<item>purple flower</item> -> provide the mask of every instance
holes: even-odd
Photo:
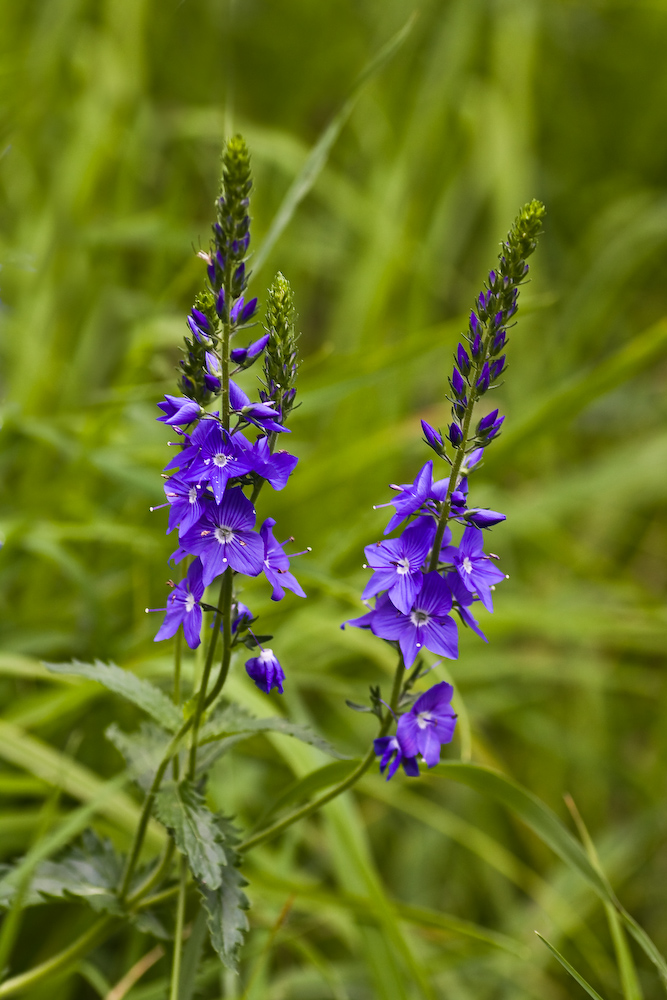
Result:
[[[446,574],[445,579],[450,589],[453,598],[456,603],[456,608],[461,618],[465,625],[473,630],[483,641],[488,642],[487,638],[481,629],[478,622],[468,609],[477,599],[463,584],[457,572],[451,572]]]
[[[252,447],[252,467],[255,472],[270,483],[275,490],[280,490],[284,488],[290,475],[298,463],[298,458],[282,450],[271,453],[268,439],[262,435]]]
[[[188,469],[187,477],[203,483],[210,482],[216,502],[220,503],[229,480],[243,475],[255,468],[249,443],[238,433],[232,436],[215,421],[208,421],[209,426],[206,435],[201,442],[199,453]]]
[[[433,450],[440,455],[443,451],[443,440],[441,434],[438,432],[429,424],[425,420],[421,420],[422,429],[425,436],[426,442]]]
[[[248,303],[244,303],[244,299],[242,295],[233,305],[230,311],[230,320],[233,325],[240,325],[246,323],[252,316],[256,310],[257,302],[257,298],[251,299]]]
[[[460,427],[456,422],[453,422],[449,427],[449,439],[454,447],[458,447],[461,443],[463,439],[462,431]]]
[[[235,606],[235,615],[232,622],[232,633],[236,633],[239,628],[244,624],[252,622],[254,616],[251,611],[246,605],[239,601]],[[221,622],[221,630],[223,629],[223,625]]]
[[[416,757],[405,757],[396,736],[379,737],[374,740],[374,751],[377,756],[381,756],[380,769],[382,774],[389,763],[389,769],[387,775],[387,781],[395,774],[401,764],[406,775],[413,777],[419,777],[419,769]]]
[[[421,649],[425,648],[451,659],[456,659],[458,654],[458,640],[455,622],[449,616],[452,606],[451,593],[445,581],[435,572],[425,574],[421,590],[417,596],[409,613],[404,614],[395,607],[387,595],[383,595],[378,598],[375,609],[363,617],[349,621],[352,626],[370,629],[376,636],[390,640],[398,641],[406,667],[411,667]]]
[[[268,694],[275,686],[282,695],[285,675],[279,662],[270,648],[262,650],[259,655],[248,660],[245,664],[246,671],[258,688]]]
[[[459,344],[457,350],[457,362],[462,375],[467,376],[471,367],[470,359],[462,344]]]
[[[209,321],[205,314],[199,310],[193,307],[190,314],[187,318],[187,323],[192,333],[195,337],[200,342],[209,340],[211,330]]]
[[[280,413],[268,405],[261,403],[251,403],[250,398],[230,379],[230,403],[232,410],[239,413],[245,420],[268,432],[287,432],[289,431],[275,420],[280,417]]]
[[[180,526],[181,534],[193,526],[203,515],[207,505],[210,501],[210,495],[204,491],[199,483],[192,483],[178,476],[173,476],[164,483],[165,494],[170,507],[167,533],[173,531],[176,526]]]
[[[473,523],[477,528],[489,528],[505,520],[507,515],[484,508],[474,508],[468,510],[465,515],[466,520]]]
[[[274,518],[267,518],[263,523],[260,529],[260,534],[264,544],[263,570],[273,589],[271,599],[275,601],[281,600],[285,595],[286,588],[302,598],[307,596],[294,576],[289,570],[289,557],[285,553],[283,547],[285,543],[281,544],[274,538],[272,529],[276,522]]]
[[[453,736],[457,717],[450,704],[453,693],[453,687],[444,681],[431,688],[419,697],[410,710],[399,718],[396,735],[402,754],[408,758],[413,758],[420,754],[429,768],[439,763],[441,745],[450,742]]]
[[[172,637],[182,624],[186,641],[189,647],[194,649],[199,646],[202,621],[202,610],[198,603],[203,595],[205,587],[202,578],[202,564],[198,558],[189,567],[186,578],[177,585],[168,596],[165,618],[155,638],[156,642]]]
[[[163,415],[155,419],[170,425],[186,425],[198,418],[201,412],[201,406],[196,402],[186,397],[176,397],[165,393],[165,399],[157,404],[159,408],[163,410]]]
[[[362,594],[362,601],[386,590],[393,605],[405,614],[409,613],[421,588],[423,577],[421,569],[432,545],[437,526],[431,517],[420,517],[407,528],[399,538],[380,542],[366,547],[365,552],[369,567],[375,571]]]
[[[238,486],[225,491],[220,504],[212,504],[199,522],[185,533],[181,539],[182,550],[200,556],[202,562],[204,586],[207,586],[230,566],[234,570],[249,576],[256,576],[262,571],[264,548],[260,536],[251,530],[255,523],[255,509]]]
[[[483,531],[470,524],[465,530],[461,541],[458,547],[449,547],[443,551],[443,557],[453,563],[461,581],[466,589],[471,593],[476,593],[483,604],[489,611],[493,611],[491,587],[505,578],[505,574],[494,565],[490,557],[483,553]]]
[[[433,461],[429,460],[421,469],[413,483],[391,487],[399,491],[399,495],[387,504],[378,505],[380,507],[393,505],[396,512],[390,520],[384,532],[386,534],[393,530],[409,515],[418,511],[427,500],[432,486]]]
[[[266,334],[262,337],[245,348],[238,348],[231,350],[230,355],[231,360],[236,364],[243,364],[248,361],[255,360],[268,344],[270,338],[270,334]]]

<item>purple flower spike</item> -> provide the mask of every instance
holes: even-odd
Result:
[[[270,334],[266,334],[246,348],[239,348],[233,349],[230,353],[231,360],[236,364],[242,364],[248,361],[256,359],[266,347],[270,338]]]
[[[413,758],[420,754],[429,768],[434,766],[440,761],[441,745],[451,742],[454,732],[457,717],[450,704],[453,693],[453,687],[444,681],[431,688],[419,697],[410,710],[399,718],[396,735],[402,753],[405,757]]]
[[[421,649],[425,648],[448,658],[456,659],[458,654],[457,627],[449,615],[452,605],[451,593],[445,581],[435,572],[425,574],[422,587],[408,615],[395,608],[387,594],[378,598],[375,610],[359,619],[351,620],[348,624],[369,629],[378,637],[398,641],[407,668],[411,667]]]
[[[278,660],[271,649],[266,648],[259,655],[248,660],[245,664],[246,671],[258,688],[268,694],[274,687],[278,689],[279,693],[283,694],[283,682],[285,678],[284,672]]]
[[[158,404],[158,407],[163,410],[163,416],[156,418],[159,422],[163,422],[169,425],[175,426],[180,425],[186,425],[198,418],[201,412],[201,406],[196,402],[186,397],[178,397],[165,394],[165,399]]]
[[[379,737],[374,740],[374,749],[376,756],[380,756],[380,772],[383,773],[389,764],[387,780],[391,779],[401,764],[406,775],[412,777],[419,777],[419,767],[416,757],[405,757],[396,736]]]
[[[166,614],[163,623],[155,637],[154,641],[161,641],[174,635],[182,623],[186,642],[191,649],[197,648],[200,643],[200,634],[202,622],[202,610],[198,603],[203,595],[204,589],[202,578],[202,564],[198,558],[189,567],[186,579],[180,582],[168,596]]]
[[[493,612],[491,587],[505,578],[505,574],[495,566],[490,557],[484,554],[483,549],[484,538],[482,530],[470,524],[465,530],[461,541],[458,547],[450,547],[443,551],[443,557],[451,561],[454,565],[464,587],[471,593],[476,593],[486,609]]]
[[[251,530],[255,523],[255,510],[240,488],[234,488],[226,490],[221,503],[211,505],[201,520],[184,534],[181,540],[182,551],[201,556],[204,586],[208,585],[229,567],[248,576],[257,576],[263,569],[264,547],[260,535]]]
[[[290,570],[289,558],[283,547],[285,543],[281,544],[274,538],[272,530],[276,522],[274,518],[267,518],[263,523],[260,529],[260,535],[262,539],[264,548],[263,557],[263,568],[267,579],[273,588],[271,599],[275,601],[281,600],[285,595],[285,588],[299,596],[305,598],[306,594]]]
[[[365,547],[365,552],[369,567],[375,572],[362,594],[362,601],[386,590],[393,605],[405,614],[409,613],[421,588],[423,577],[421,569],[432,546],[437,526],[431,517],[420,517],[407,528],[399,538],[381,542]]]

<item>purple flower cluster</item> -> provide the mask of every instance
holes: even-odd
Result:
[[[497,438],[504,420],[494,408],[472,425],[473,408],[493,389],[506,369],[507,328],[517,312],[519,289],[529,270],[525,260],[534,250],[545,208],[537,201],[523,208],[502,247],[497,268],[489,273],[487,285],[476,300],[466,333],[459,344],[450,381],[452,416],[446,435],[422,420],[425,443],[449,466],[447,477],[434,478],[433,459],[425,463],[412,483],[392,487],[397,493],[387,505],[395,508],[385,530],[385,536],[409,521],[399,536],[383,540],[366,548],[367,567],[374,571],[361,597],[366,602],[375,597],[375,604],[367,614],[348,622],[396,645],[406,668],[412,668],[423,649],[454,660],[458,655],[458,633],[452,613],[487,641],[470,609],[477,602],[493,612],[492,590],[505,576],[495,563],[496,556],[484,552],[484,531],[506,519],[503,513],[468,505],[468,475],[480,465],[486,447]],[[430,768],[439,760],[441,745],[451,740],[456,718],[450,707],[452,688],[443,682],[430,689],[399,717],[395,736],[382,736],[375,741],[375,750],[390,778],[401,764],[408,775],[418,775],[418,754]],[[392,712],[410,704],[409,682],[404,685]],[[464,526],[455,545],[450,522]],[[413,680],[420,675],[418,662]]]
[[[291,310],[291,291],[281,275],[269,292],[268,331],[247,347],[231,347],[232,338],[255,317],[258,299],[246,299],[246,259],[249,242],[248,194],[250,189],[248,152],[238,138],[229,142],[223,162],[223,184],[210,252],[199,254],[207,263],[208,285],[186,319],[189,330],[180,383],[183,396],[168,396],[158,405],[163,412],[157,419],[173,427],[179,436],[179,451],[166,467],[165,496],[169,511],[168,532],[178,529],[178,547],[172,557],[177,563],[186,558],[191,559],[185,579],[176,585],[168,598],[165,618],[155,641],[173,636],[182,624],[187,645],[195,649],[200,643],[203,591],[224,573],[255,577],[264,572],[272,588],[272,600],[280,600],[287,590],[306,597],[289,568],[289,557],[273,536],[274,518],[268,518],[257,531],[254,500],[265,482],[282,491],[297,463],[297,458],[275,446],[294,398],[293,384],[296,372],[293,325],[285,312],[285,301]],[[260,647],[261,652],[246,663],[248,673],[262,690],[282,689],[283,672],[273,653]],[[264,389],[254,402],[231,377],[264,357]],[[246,608],[234,621],[232,641],[259,646],[249,627],[253,617]],[[277,388],[273,376],[277,362],[281,364],[281,383]],[[255,432],[254,441],[245,435]]]

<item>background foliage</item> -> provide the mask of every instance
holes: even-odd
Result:
[[[483,620],[491,645],[466,635],[452,671],[462,724],[450,754],[494,765],[528,786],[570,824],[562,793],[573,795],[622,902],[667,950],[664,649],[666,632],[667,300],[662,279],[667,239],[667,9],[657,0],[424,0],[409,36],[393,59],[363,88],[319,176],[252,284],[260,295],[278,266],[295,285],[305,361],[290,446],[302,460],[287,490],[269,499],[281,532],[314,549],[296,568],[310,598],[272,605],[261,583],[247,592],[289,675],[284,701],[262,697],[237,668],[231,681],[234,697],[262,714],[281,706],[353,754],[365,749],[373,724],[345,708],[344,697],[362,700],[369,683],[387,682],[393,660],[380,641],[338,626],[361,608],[363,546],[381,535],[387,483],[407,481],[427,456],[419,438],[419,417],[444,425],[449,360],[469,304],[521,202],[544,199],[550,215],[510,348],[511,368],[500,394],[507,429],[474,482],[475,500],[509,514],[492,538],[510,578],[497,595],[496,616]],[[186,313],[204,275],[191,247],[207,244],[222,136],[233,127],[244,132],[252,151],[256,181],[253,240],[256,249],[318,136],[345,103],[358,73],[412,12],[411,1],[157,0],[0,3],[2,126],[1,150],[2,512],[0,675],[0,851],[6,860],[22,854],[83,802],[96,801],[96,828],[125,848],[137,813],[130,788],[98,794],[122,761],[100,734],[114,717],[131,727],[131,711],[97,685],[46,674],[39,659],[111,659],[148,677],[168,677],[171,651],[151,643],[157,621],[143,610],[163,604],[171,540],[164,537],[159,471],[169,455],[154,403],[171,385]],[[374,774],[358,790],[255,854],[248,872],[252,927],[240,979],[222,981],[217,963],[205,956],[199,981],[203,997],[558,1000],[581,993],[532,933],[543,932],[606,997],[623,996],[603,907],[590,890],[505,810],[478,794],[435,775],[385,784]],[[210,787],[211,803],[252,824],[279,788],[324,761],[317,750],[258,735],[236,758],[221,760]],[[62,998],[100,997],[155,944],[137,931],[116,937],[57,988]],[[82,906],[62,902],[54,919],[38,909],[25,915],[11,963],[16,971],[64,946],[89,920]],[[164,997],[167,959],[159,959],[127,995],[134,1000]],[[638,984],[623,985],[625,998],[659,996],[657,978],[641,957]],[[505,936],[493,944],[458,932],[447,913]],[[51,983],[29,998],[53,997]]]

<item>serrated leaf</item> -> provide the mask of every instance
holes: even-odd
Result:
[[[143,722],[138,731],[131,733],[124,732],[114,723],[109,726],[105,732],[106,737],[124,757],[130,775],[144,791],[148,791],[156,771],[162,761],[170,739],[169,734],[163,729],[149,722]]]
[[[96,660],[94,664],[84,663],[75,660],[70,663],[55,664],[46,662],[45,666],[52,672],[58,674],[72,674],[99,682],[113,692],[125,698],[143,710],[160,725],[170,732],[176,732],[183,723],[183,716],[171,700],[157,687],[129,671],[123,669],[112,663],[106,664]]]
[[[84,901],[98,912],[121,913],[116,893],[116,889],[122,876],[123,864],[122,858],[116,853],[110,841],[101,841],[93,831],[87,830],[83,836],[81,845],[71,849],[58,861],[47,860],[38,865],[22,902],[25,907],[43,904],[54,898],[65,899],[75,898]],[[0,905],[5,906],[10,904],[16,890],[12,880],[6,877],[3,881]]]
[[[339,760],[347,760],[350,756],[339,753],[331,744],[308,727],[293,723],[286,719],[279,717],[255,718],[235,705],[230,705],[210,719],[201,731],[200,743],[204,744],[219,740],[234,738],[236,743],[241,738],[249,738],[257,733],[272,732],[284,734],[306,743]]]
[[[213,890],[221,885],[222,871],[228,860],[221,842],[222,836],[214,814],[206,807],[203,797],[188,779],[176,783],[165,784],[157,794],[155,802],[155,810],[158,817],[170,830],[177,847],[186,856],[190,868],[195,878]]]
[[[228,860],[228,864],[222,870],[222,881],[216,890],[201,884],[199,889],[207,916],[207,922],[211,943],[226,968],[236,969],[238,962],[238,950],[243,942],[245,933],[248,929],[248,922],[245,911],[249,908],[249,902],[242,889],[248,882],[237,869],[238,856],[233,846],[238,842],[238,834],[230,820],[225,817],[217,817],[219,836],[223,839]]]

